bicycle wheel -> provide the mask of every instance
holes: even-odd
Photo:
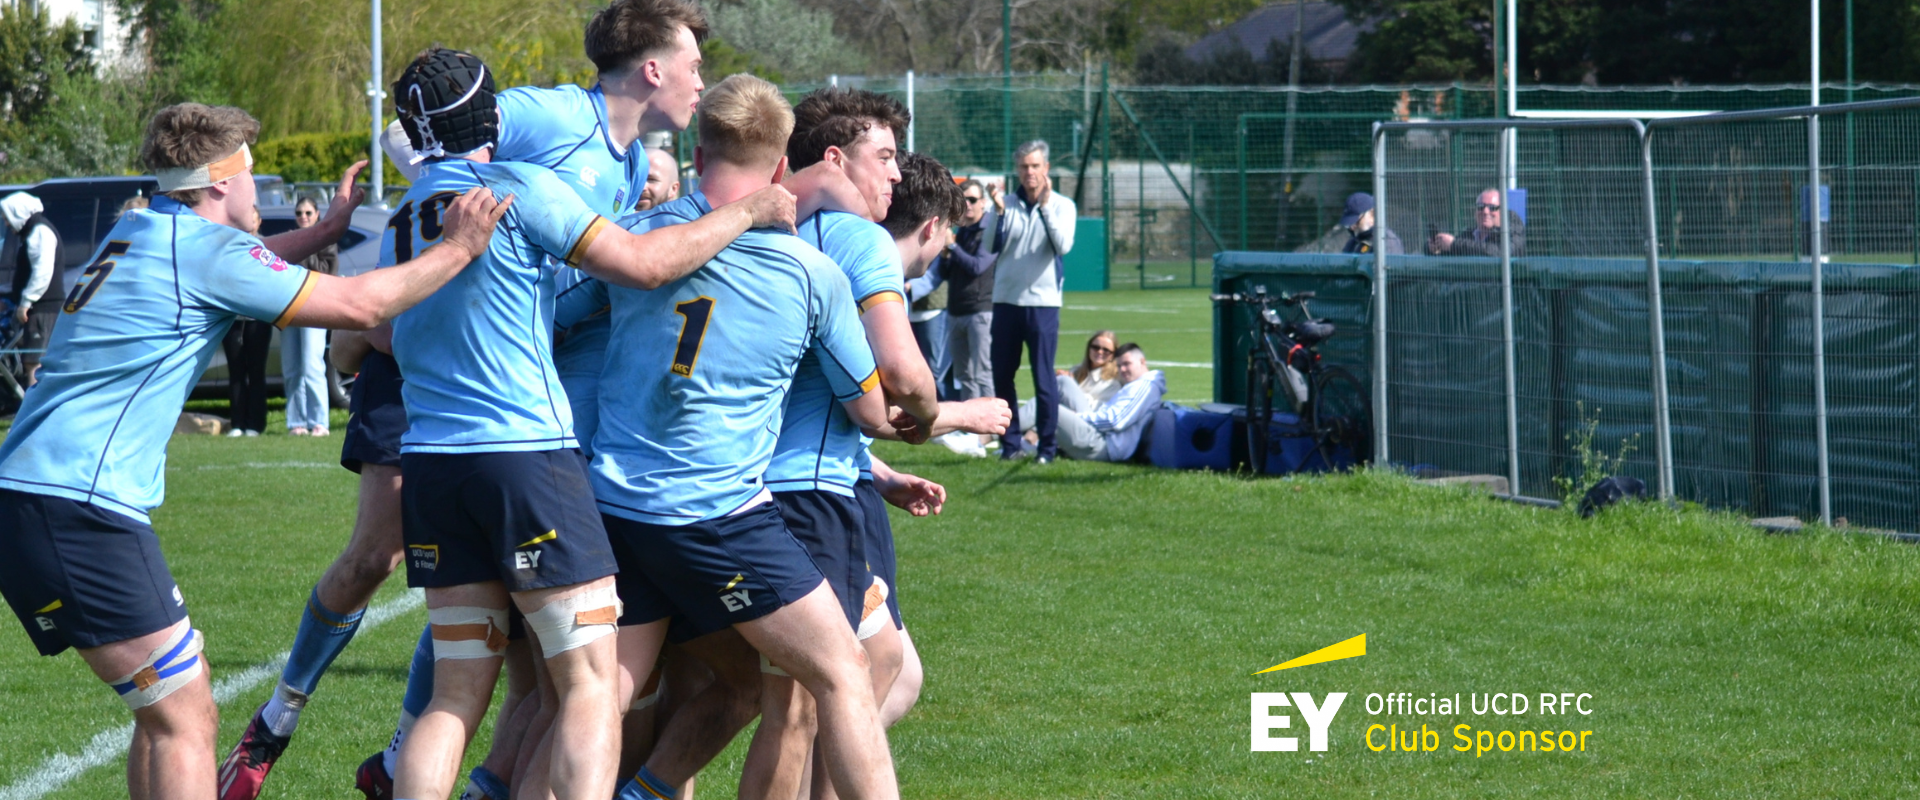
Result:
[[[1247,379],[1247,449],[1250,471],[1256,475],[1265,473],[1269,446],[1269,431],[1272,413],[1275,376],[1273,363],[1257,350],[1250,358]]]
[[[1314,376],[1310,417],[1308,423],[1314,433],[1316,450],[1322,464],[1331,469],[1345,460],[1335,460],[1341,450],[1349,450],[1354,465],[1370,462],[1371,421],[1369,400],[1364,385],[1345,368],[1333,366],[1321,369]]]

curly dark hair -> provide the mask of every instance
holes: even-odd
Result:
[[[964,212],[964,195],[948,169],[935,158],[916,152],[902,152],[897,156],[902,179],[893,189],[892,201],[887,215],[882,224],[894,238],[899,239],[911,233],[929,220],[937,217],[950,223],[956,221]]]
[[[585,53],[600,73],[616,73],[627,69],[651,52],[673,43],[681,26],[688,28],[699,42],[705,42],[710,29],[703,8],[692,0],[616,0],[593,16],[585,30]]]
[[[829,87],[810,93],[794,106],[795,126],[786,146],[790,168],[797,171],[822,161],[828,147],[850,148],[875,123],[890,127],[898,142],[903,140],[912,116],[901,102],[888,96],[860,89]]]

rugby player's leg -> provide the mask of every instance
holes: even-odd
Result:
[[[211,695],[210,679],[202,656],[198,674],[154,703],[133,710],[136,728],[128,754],[127,776],[129,796],[134,800],[182,800],[215,795],[214,742],[217,731],[217,710]],[[130,676],[155,663],[155,651],[177,640],[195,635],[188,619],[162,630],[103,646],[79,650],[80,655],[97,676],[111,685],[131,682]]]
[[[549,734],[558,703],[554,687],[543,658],[534,658],[535,692],[522,704],[526,708],[525,729],[512,767],[514,784],[519,785],[531,796],[545,797],[548,793],[551,758]]]
[[[503,659],[507,623],[504,610],[510,597],[499,581],[426,589],[426,597],[435,650],[433,698],[403,743],[394,775],[394,796],[400,798],[445,798],[451,791],[466,747],[487,710]]]
[[[487,756],[469,775],[468,787],[462,793],[461,800],[508,800],[507,788],[516,777],[515,767],[533,718],[539,711],[539,690],[531,641],[524,638],[510,639],[505,654],[508,695],[503,699],[496,716],[492,739]]]
[[[659,706],[663,691],[664,660],[660,660],[640,688],[632,691],[632,698],[622,718],[621,755],[618,775],[633,775],[652,751],[663,726],[658,718]],[[622,696],[628,693],[623,685]]]
[[[662,675],[661,696],[656,708],[654,740],[663,732],[665,726],[686,702],[717,679],[711,667],[679,646],[670,644],[664,648],[661,663]],[[680,785],[676,800],[693,800],[697,777],[690,777]],[[754,698],[754,716],[758,713],[758,694]],[[630,774],[631,770],[623,770],[623,774]],[[637,762],[632,769],[639,768]]]
[[[431,625],[423,628],[411,660],[398,723],[387,748],[364,760],[356,772],[355,785],[369,800],[384,800],[392,797],[393,774],[397,767],[398,754],[407,736],[432,699],[434,662]]]
[[[740,782],[740,797],[796,797],[807,783],[806,776],[817,729],[817,708],[811,695],[790,676],[768,672],[762,676],[761,721],[750,743]]]
[[[886,738],[876,709],[866,654],[849,628],[841,604],[824,581],[806,596],[765,616],[737,625],[747,641],[790,674],[813,695],[818,707],[818,727],[826,770],[842,794],[854,800],[890,800],[899,794]]]
[[[908,631],[903,628],[898,630],[902,648],[902,667],[881,705],[880,711],[883,724],[889,728],[906,715],[917,704],[924,681],[923,665]]]
[[[760,682],[759,655],[735,630],[728,629],[687,641],[680,646],[711,669],[716,679],[686,701],[668,720],[644,766],[648,772],[676,788],[696,776],[700,770],[718,756],[760,711]]]
[[[601,635],[600,629],[613,629],[617,616],[613,577],[609,576],[584,583],[516,592],[513,599],[527,617],[529,632],[542,649],[556,699],[555,713],[547,735],[551,757],[548,778],[554,796],[560,800],[602,800],[613,795],[617,773],[619,717],[630,698],[617,697],[620,679],[615,636]],[[610,601],[599,607],[602,596]]]
[[[649,620],[635,617],[642,602],[649,608],[657,608],[650,601],[628,602],[627,618],[623,618],[617,639],[617,700],[620,708],[630,707],[651,673],[658,668],[660,653],[668,632],[669,618],[662,616]],[[642,772],[620,782],[616,798],[650,798],[666,785],[649,782],[651,777]],[[632,581],[635,576],[622,573],[627,581]],[[639,616],[658,616],[653,611]],[[670,787],[666,787],[668,796],[674,794]],[[616,553],[621,551],[616,544]]]
[[[397,466],[362,463],[356,524],[345,549],[328,568],[307,599],[282,678],[221,767],[222,800],[251,800],[258,795],[264,780],[296,729],[300,715],[323,674],[353,638],[371,597],[398,566],[403,553],[401,526],[401,473]]]

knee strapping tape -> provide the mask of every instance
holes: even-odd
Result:
[[[203,661],[200,656],[204,641],[200,632],[191,628],[190,621],[184,621],[173,636],[150,654],[141,668],[109,683],[129,707],[135,710],[152,705],[189,683],[203,671]]]
[[[492,608],[456,606],[429,610],[434,660],[501,657],[507,642],[508,611],[504,608]]]
[[[623,608],[614,587],[608,586],[552,601],[540,609],[525,615],[527,627],[538,639],[545,657],[551,658],[563,652],[584,646],[603,637],[617,633],[617,623]]]
[[[629,710],[638,710],[650,707],[656,704],[660,698],[662,673],[661,666],[656,665],[636,692],[634,700],[630,703]]]
[[[892,618],[885,605],[891,589],[882,578],[875,576],[865,595],[862,617],[857,632],[857,639],[865,640],[880,633],[892,622]]]
[[[789,677],[791,676],[782,668],[773,664],[763,653],[760,657],[760,671],[765,674]]]

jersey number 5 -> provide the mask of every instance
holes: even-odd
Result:
[[[107,243],[96,261],[86,269],[67,297],[63,307],[64,313],[75,313],[89,302],[116,266],[115,258],[128,252],[130,245],[129,241],[115,240]]]
[[[441,192],[433,195],[418,203],[417,227],[415,202],[405,203],[391,216],[387,227],[393,231],[393,248],[395,265],[414,259],[416,238],[422,249],[440,240],[443,234],[441,212],[459,196],[451,192]]]
[[[695,299],[676,304],[674,312],[684,317],[683,325],[677,344],[671,370],[674,374],[690,378],[716,301],[712,297],[702,296]]]

